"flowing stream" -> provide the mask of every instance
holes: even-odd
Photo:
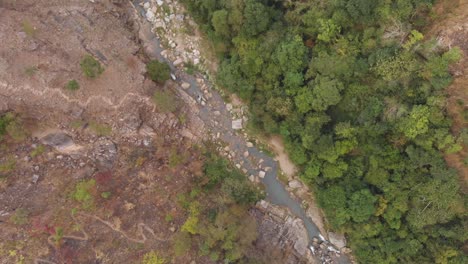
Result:
[[[314,237],[320,238],[321,235],[319,230],[312,220],[307,216],[304,209],[298,201],[294,200],[286,190],[284,185],[277,179],[278,165],[274,159],[255,147],[247,147],[246,139],[240,134],[232,129],[232,121],[230,112],[226,108],[225,103],[220,95],[215,89],[211,89],[212,98],[208,100],[207,105],[199,105],[199,116],[211,130],[214,135],[219,133],[220,139],[228,144],[231,150],[236,153],[233,161],[239,164],[243,160],[243,168],[247,169],[249,175],[258,175],[260,170],[257,165],[252,162],[252,157],[256,160],[263,160],[262,166],[271,168],[261,181],[264,185],[267,196],[266,200],[274,204],[286,207],[296,216],[302,220],[308,233],[309,245]],[[195,77],[175,67],[171,61],[165,59],[161,54],[163,50],[157,35],[152,32],[150,23],[145,20],[145,11],[140,4],[145,0],[133,0],[133,3],[140,16],[140,36],[144,41],[145,48],[147,55],[152,59],[168,62],[172,72],[177,78],[177,82],[186,82],[190,84],[190,88],[179,92],[185,92],[190,96],[196,100],[204,95]],[[339,261],[341,263],[351,263],[343,254]],[[248,158],[242,155],[246,150],[250,153]],[[221,114],[214,114],[218,112]]]

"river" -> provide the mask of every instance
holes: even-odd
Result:
[[[238,164],[242,163],[243,168],[247,169],[249,175],[258,175],[260,171],[257,164],[253,164],[252,160],[263,160],[262,168],[270,167],[265,176],[261,181],[265,187],[266,196],[266,200],[274,204],[286,207],[296,216],[302,220],[308,233],[309,242],[311,243],[313,237],[318,238],[321,236],[319,229],[307,215],[300,202],[292,198],[281,181],[277,179],[278,169],[278,163],[274,159],[263,152],[256,147],[247,147],[247,141],[241,134],[232,128],[232,118],[221,96],[215,89],[210,89],[212,97],[206,105],[200,105],[199,117],[207,124],[213,124],[216,120],[216,125],[209,126],[213,135],[220,134],[220,139],[229,145],[230,150],[235,152],[234,162]],[[177,82],[186,82],[190,84],[190,87],[184,91],[195,100],[204,93],[203,92],[197,81],[195,76],[187,74],[182,70],[175,67],[171,61],[165,59],[161,54],[163,50],[157,35],[151,31],[151,27],[145,18],[145,10],[138,4],[143,2],[143,0],[134,0],[133,3],[139,14],[141,23],[140,35],[146,47],[147,56],[153,59],[167,62],[169,65],[173,74],[177,77]],[[348,259],[343,254],[338,263],[349,263]],[[249,157],[242,156],[247,150],[249,153]],[[221,114],[214,114],[218,112]]]

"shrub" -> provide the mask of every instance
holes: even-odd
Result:
[[[87,181],[82,181],[77,183],[74,191],[72,194],[72,198],[77,201],[82,203],[83,208],[88,209],[92,207],[94,203],[94,199],[91,193],[92,189],[95,187],[96,181],[93,179],[91,179]]]
[[[174,250],[175,256],[181,256],[185,255],[187,251],[191,248],[192,244],[191,235],[185,232],[180,232],[175,235],[174,244]]]
[[[173,217],[171,214],[167,214],[165,217],[165,221],[168,222],[172,222],[174,218]]]
[[[29,213],[26,209],[22,208],[18,208],[12,216],[11,215],[10,221],[14,223],[16,225],[24,225],[28,223],[28,219]]]
[[[108,136],[111,134],[112,130],[113,129],[109,126],[105,124],[100,124],[94,121],[89,122],[89,126],[94,133],[98,136]]]
[[[101,195],[102,198],[107,199],[111,196],[111,192],[102,192]]]
[[[153,101],[161,112],[175,112],[179,107],[179,102],[177,99],[170,91],[166,90],[156,90],[153,96]]]
[[[5,115],[1,116],[0,117],[0,140],[1,140],[3,136],[7,134],[16,141],[21,141],[25,139],[27,135],[24,129],[20,119],[19,119],[12,113],[6,113]]]
[[[147,71],[149,75],[152,80],[159,83],[163,83],[169,79],[170,77],[170,68],[168,64],[163,62],[160,62],[156,60],[151,60],[146,66]]]
[[[143,256],[143,259],[142,264],[162,264],[166,263],[165,259],[164,259],[158,255],[155,251],[151,251],[147,253]]]
[[[28,66],[30,67],[26,67],[24,71],[27,76],[30,77],[34,75],[38,70],[39,69],[35,66]]]
[[[85,76],[92,79],[98,77],[104,70],[99,62],[92,56],[88,54],[83,57],[80,63],[80,66]]]
[[[34,149],[31,151],[30,155],[32,158],[36,158],[35,157],[40,155],[46,151],[44,150],[46,150],[44,145],[40,145],[38,146]]]
[[[0,163],[0,179],[1,177],[1,176],[10,172],[14,170],[16,166],[16,162],[14,158],[13,157],[9,157],[5,162]]]
[[[69,80],[65,88],[68,90],[73,91],[78,90],[80,88],[79,83],[75,80]]]
[[[35,36],[37,31],[35,27],[28,21],[23,21],[22,26],[23,30],[28,36],[33,37]]]

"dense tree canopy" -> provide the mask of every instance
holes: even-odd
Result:
[[[252,123],[268,133],[282,134],[291,159],[301,167],[303,180],[315,187],[319,201],[327,215],[331,228],[345,232],[358,259],[363,263],[468,263],[462,248],[467,238],[465,233],[467,221],[456,173],[447,167],[443,158],[444,153],[453,153],[461,150],[462,136],[450,134],[451,120],[447,117],[443,89],[452,81],[447,66],[460,58],[460,51],[456,48],[446,51],[421,33],[426,23],[434,0],[380,1],[370,0],[292,1],[269,0],[182,0],[214,43],[221,60],[217,84],[237,94],[250,104]]]

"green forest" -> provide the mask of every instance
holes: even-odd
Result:
[[[229,0],[182,0],[210,41],[221,62],[216,76],[218,85],[240,96],[250,107],[252,125],[268,134],[281,134],[291,158],[301,169],[301,178],[314,189],[320,204],[326,214],[330,228],[345,233],[359,263],[468,263],[468,259],[463,249],[468,233],[465,209],[466,197],[461,193],[457,172],[446,165],[443,154],[459,152],[468,141],[468,134],[466,130],[457,135],[450,134],[451,121],[446,112],[446,96],[443,89],[453,81],[447,67],[459,60],[462,54],[459,49],[444,50],[433,40],[422,34],[429,24],[434,1],[430,0]]]

